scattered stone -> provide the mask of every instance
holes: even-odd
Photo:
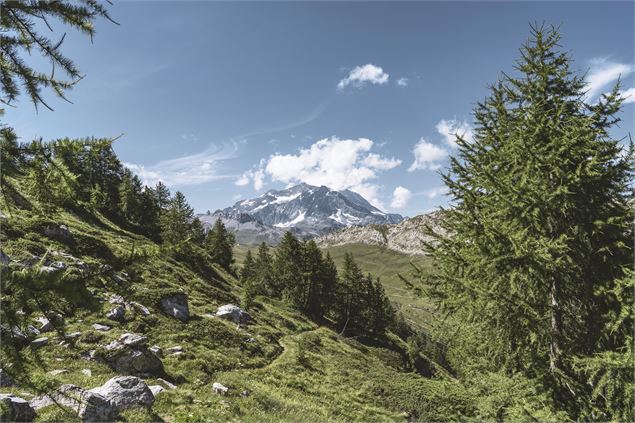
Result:
[[[165,390],[165,389],[163,386],[159,385],[152,385],[148,387],[151,391],[154,397]]]
[[[229,389],[229,388],[225,386],[220,383],[216,382],[214,382],[212,386],[213,392],[220,395],[226,395]]]
[[[26,331],[32,335],[36,335],[34,336],[40,335],[40,331],[38,329],[31,325],[28,325]]]
[[[248,390],[243,390],[240,394],[241,397],[249,397],[251,392]]]
[[[244,342],[250,343],[254,343],[258,341],[255,338],[251,337],[245,340],[247,341]]]
[[[169,389],[176,389],[177,387],[177,386],[169,382],[164,379],[160,378],[156,379],[163,384],[163,385]]]
[[[163,351],[161,347],[157,345],[154,345],[148,349],[159,357],[162,357],[163,355]]]
[[[47,266],[41,266],[39,270],[41,274],[51,274],[59,272],[62,269],[55,268],[57,267]]]
[[[119,343],[120,347],[115,349],[111,349],[110,352],[105,359],[109,366],[118,372],[123,374],[158,375],[164,374],[163,364],[159,357],[144,346],[129,347]]]
[[[11,394],[0,394],[0,401],[3,405],[0,417],[0,421],[30,422],[34,420],[36,416],[36,413],[29,403],[29,402],[24,399]]]
[[[251,316],[245,311],[239,307],[235,305],[231,304],[227,304],[222,306],[217,309],[216,314],[217,317],[225,319],[230,320],[236,323],[243,323],[247,321],[251,320]]]
[[[148,316],[151,314],[149,309],[143,305],[137,302],[131,302],[130,304],[138,311],[144,316]]]
[[[95,322],[92,326],[94,330],[101,331],[105,332],[111,330],[111,327],[109,326],[96,323]]]
[[[0,265],[1,265],[5,267],[9,265],[10,261],[10,257],[5,253],[1,250],[0,251]]]
[[[132,333],[125,333],[119,338],[119,342],[125,344],[123,345],[132,346],[136,346],[143,345],[147,344],[147,337],[145,336]]]
[[[43,337],[35,339],[31,342],[31,346],[35,348],[39,348],[44,346],[48,344],[49,340],[49,338],[47,337]]]
[[[119,295],[114,294],[112,295],[111,295],[108,301],[112,304],[125,305],[125,301],[123,297]]]
[[[64,348],[69,348],[71,344],[69,342],[63,341],[58,344]]]
[[[56,261],[48,264],[48,266],[52,267],[59,270],[65,270],[67,267],[68,266],[64,263],[60,261]]]
[[[54,328],[52,324],[46,317],[42,316],[37,318],[36,319],[36,320],[40,325],[39,331],[43,333],[44,332],[49,332],[54,330]]]
[[[168,297],[162,298],[160,302],[161,307],[166,314],[180,320],[184,322],[189,319],[189,310],[187,296],[184,294],[180,293]]]
[[[8,340],[12,341],[16,344],[22,346],[27,345],[29,341],[28,337],[26,335],[20,328],[16,326],[10,327],[4,324],[0,324],[0,339],[2,339],[6,342]]]
[[[66,225],[48,225],[44,231],[44,235],[51,238],[56,238],[64,240],[69,240],[72,236],[70,231]]]
[[[49,375],[56,376],[62,374],[68,373],[68,370],[66,369],[55,369],[57,370],[53,370],[47,373],[51,374]]]
[[[122,306],[117,306],[108,312],[106,316],[108,319],[116,321],[121,321],[124,319],[125,315],[125,308]]]
[[[180,353],[184,352],[182,347],[180,346],[175,346],[166,349],[166,352],[170,354],[175,354],[180,352]]]
[[[81,370],[82,374],[83,374],[88,377],[92,377],[92,373],[91,369],[85,368]]]
[[[101,395],[111,402],[115,407],[119,411],[130,408],[137,407],[151,407],[154,402],[154,395],[146,383],[137,377],[131,376],[117,376],[107,381],[104,385],[90,390],[89,392],[95,393]]]
[[[15,382],[14,381],[4,370],[5,369],[0,368],[0,387],[8,387],[15,386]]]
[[[81,331],[77,331],[65,335],[64,338],[65,339],[69,341],[71,341],[75,340],[81,336],[82,334],[82,332]]]
[[[113,421],[117,416],[117,411],[115,406],[101,394],[85,390],[75,385],[69,384],[61,386],[57,391],[46,396],[36,398],[32,400],[30,404],[36,409],[43,408],[56,402],[73,410],[84,422],[96,422]]]

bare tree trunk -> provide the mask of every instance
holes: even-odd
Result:
[[[551,328],[550,333],[551,337],[550,350],[550,371],[553,372],[560,368],[561,348],[562,326],[562,313],[559,302],[558,304],[560,291],[558,282],[554,279],[551,285]]]

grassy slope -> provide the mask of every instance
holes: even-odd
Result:
[[[130,421],[157,420],[175,421],[240,419],[249,421],[384,420],[401,420],[404,410],[435,420],[444,420],[443,414],[427,400],[444,382],[425,379],[404,370],[402,355],[384,348],[372,348],[339,337],[329,329],[321,328],[279,302],[261,298],[251,312],[255,322],[239,329],[234,324],[204,316],[221,304],[238,302],[242,289],[233,277],[219,269],[213,269],[203,274],[158,252],[130,265],[124,265],[131,249],[153,251],[157,247],[151,241],[122,229],[101,216],[79,216],[63,211],[45,219],[23,210],[10,212],[3,206],[3,213],[9,216],[2,226],[2,249],[14,260],[22,260],[51,251],[64,251],[88,263],[113,265],[120,276],[124,270],[129,276],[121,283],[111,276],[78,284],[76,294],[66,304],[66,332],[82,331],[81,339],[69,348],[63,348],[53,333],[45,334],[51,338],[49,345],[29,354],[38,354],[42,366],[30,370],[33,376],[51,378],[48,372],[61,368],[69,371],[54,377],[59,383],[72,383],[88,388],[96,387],[117,374],[102,363],[82,359],[81,354],[106,344],[125,332],[145,333],[151,345],[157,344],[165,349],[179,344],[186,350],[181,357],[167,356],[163,360],[167,374],[179,387],[159,394],[152,412],[130,411],[126,415]],[[116,323],[105,319],[105,313],[113,306],[105,301],[113,292],[148,306],[153,314],[149,318],[128,313],[126,323]],[[185,324],[161,314],[158,305],[161,293],[183,291],[188,294],[192,319]],[[73,235],[73,240],[65,243],[49,239],[42,233],[48,223],[67,224]],[[301,364],[297,361],[297,338],[307,331],[313,332],[308,359]],[[41,410],[38,421],[70,421],[72,417],[52,406]],[[211,385],[215,380],[231,387],[230,395],[223,397],[212,394]],[[109,333],[94,332],[90,327],[94,322],[114,326]],[[27,387],[0,389],[29,398]],[[247,398],[239,395],[244,388],[252,392]],[[91,369],[92,376],[83,375],[82,369]],[[258,342],[245,342],[253,336]]]
[[[397,276],[400,274],[405,277],[409,277],[413,268],[411,262],[423,269],[429,269],[431,265],[430,259],[424,256],[411,256],[378,246],[359,244],[346,245],[327,248],[338,267],[342,265],[345,253],[351,253],[364,272],[370,272],[374,277],[379,277],[389,297],[394,304],[398,305],[406,317],[413,326],[422,329],[431,318],[431,306],[426,300],[416,295],[405,286],[404,282]],[[242,263],[247,250],[251,248],[254,254],[257,248],[240,245],[235,248],[235,256],[237,263]]]

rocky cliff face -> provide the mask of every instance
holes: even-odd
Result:
[[[429,225],[436,232],[443,233],[439,224],[442,212],[437,211],[407,219],[399,223],[390,225],[370,225],[362,227],[348,227],[317,237],[316,241],[320,247],[327,247],[359,243],[364,244],[382,246],[409,255],[423,255],[422,242],[433,240],[424,231],[425,226]]]
[[[374,224],[393,224],[403,221],[402,215],[385,213],[373,206],[360,195],[348,190],[336,191],[324,186],[318,187],[305,184],[301,184],[284,190],[272,190],[255,199],[239,201],[234,205],[207,215],[197,215],[205,225],[211,226],[217,218],[221,218],[227,227],[235,233],[239,243],[250,244],[264,242],[275,244],[288,229],[302,238],[310,238],[325,234],[337,229],[352,226],[362,226]]]

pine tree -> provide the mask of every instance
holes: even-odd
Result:
[[[142,184],[138,177],[126,168],[123,172],[122,180],[119,186],[119,206],[122,216],[131,223],[142,223],[141,217],[142,213],[141,196],[142,198]]]
[[[269,248],[266,243],[262,242],[259,247],[256,259],[255,260],[255,270],[254,283],[256,291],[272,295],[274,289],[272,261],[272,257],[269,251]]]
[[[191,232],[190,239],[197,245],[204,245],[206,238],[206,234],[205,229],[202,223],[199,218],[195,217],[191,222],[190,227],[190,234]]]
[[[631,149],[625,156],[619,142],[610,137],[609,129],[619,121],[613,116],[619,109],[621,101],[617,87],[594,105],[585,100],[585,80],[570,71],[571,59],[559,50],[560,33],[554,28],[532,28],[532,36],[521,50],[521,58],[516,67],[520,74],[517,78],[506,75],[491,88],[491,95],[476,107],[474,114],[476,123],[473,143],[457,135],[458,157],[451,158],[451,169],[443,178],[454,200],[454,207],[445,211],[442,226],[448,236],[436,235],[437,243],[428,247],[437,268],[430,280],[431,293],[462,328],[464,336],[455,343],[490,370],[504,369],[510,374],[519,371],[530,377],[544,377],[553,382],[556,400],[567,402],[571,360],[574,356],[594,354],[605,335],[601,318],[612,306],[606,294],[632,265],[632,211],[628,205]]]
[[[303,307],[305,296],[304,289],[302,245],[294,235],[289,231],[287,231],[276,249],[273,262],[274,285],[272,287],[272,294],[277,297],[283,297],[290,304],[299,309]]]
[[[216,221],[212,229],[207,234],[205,242],[211,258],[212,262],[219,264],[222,267],[229,270],[234,261],[233,256],[233,250],[235,243],[235,238],[233,234],[227,230],[221,219],[219,217]]]
[[[174,197],[170,202],[167,208],[161,216],[160,220],[161,232],[161,237],[164,243],[175,246],[188,240],[191,235],[190,229],[191,227],[190,222],[193,216],[193,210],[188,203],[183,193],[177,191]]]
[[[165,186],[160,180],[155,187],[154,192],[156,197],[157,205],[160,210],[164,210],[169,204],[171,200],[171,195],[169,190],[166,185]]]
[[[301,294],[302,301],[301,310],[314,319],[319,319],[323,317],[324,313],[324,306],[322,294],[326,276],[323,256],[314,240],[310,240],[305,242],[302,250],[303,254],[303,285],[298,287],[298,294]]]
[[[344,262],[337,289],[337,300],[333,309],[333,313],[337,328],[342,334],[347,333],[359,333],[365,324],[363,314],[366,299],[364,287],[365,279],[361,270],[354,260],[352,254],[346,253],[344,258]]]
[[[240,272],[240,281],[244,288],[244,294],[242,300],[242,305],[244,309],[249,310],[253,305],[254,298],[257,293],[257,281],[256,283],[257,269],[256,263],[250,250],[248,250],[243,263],[243,266]]]

